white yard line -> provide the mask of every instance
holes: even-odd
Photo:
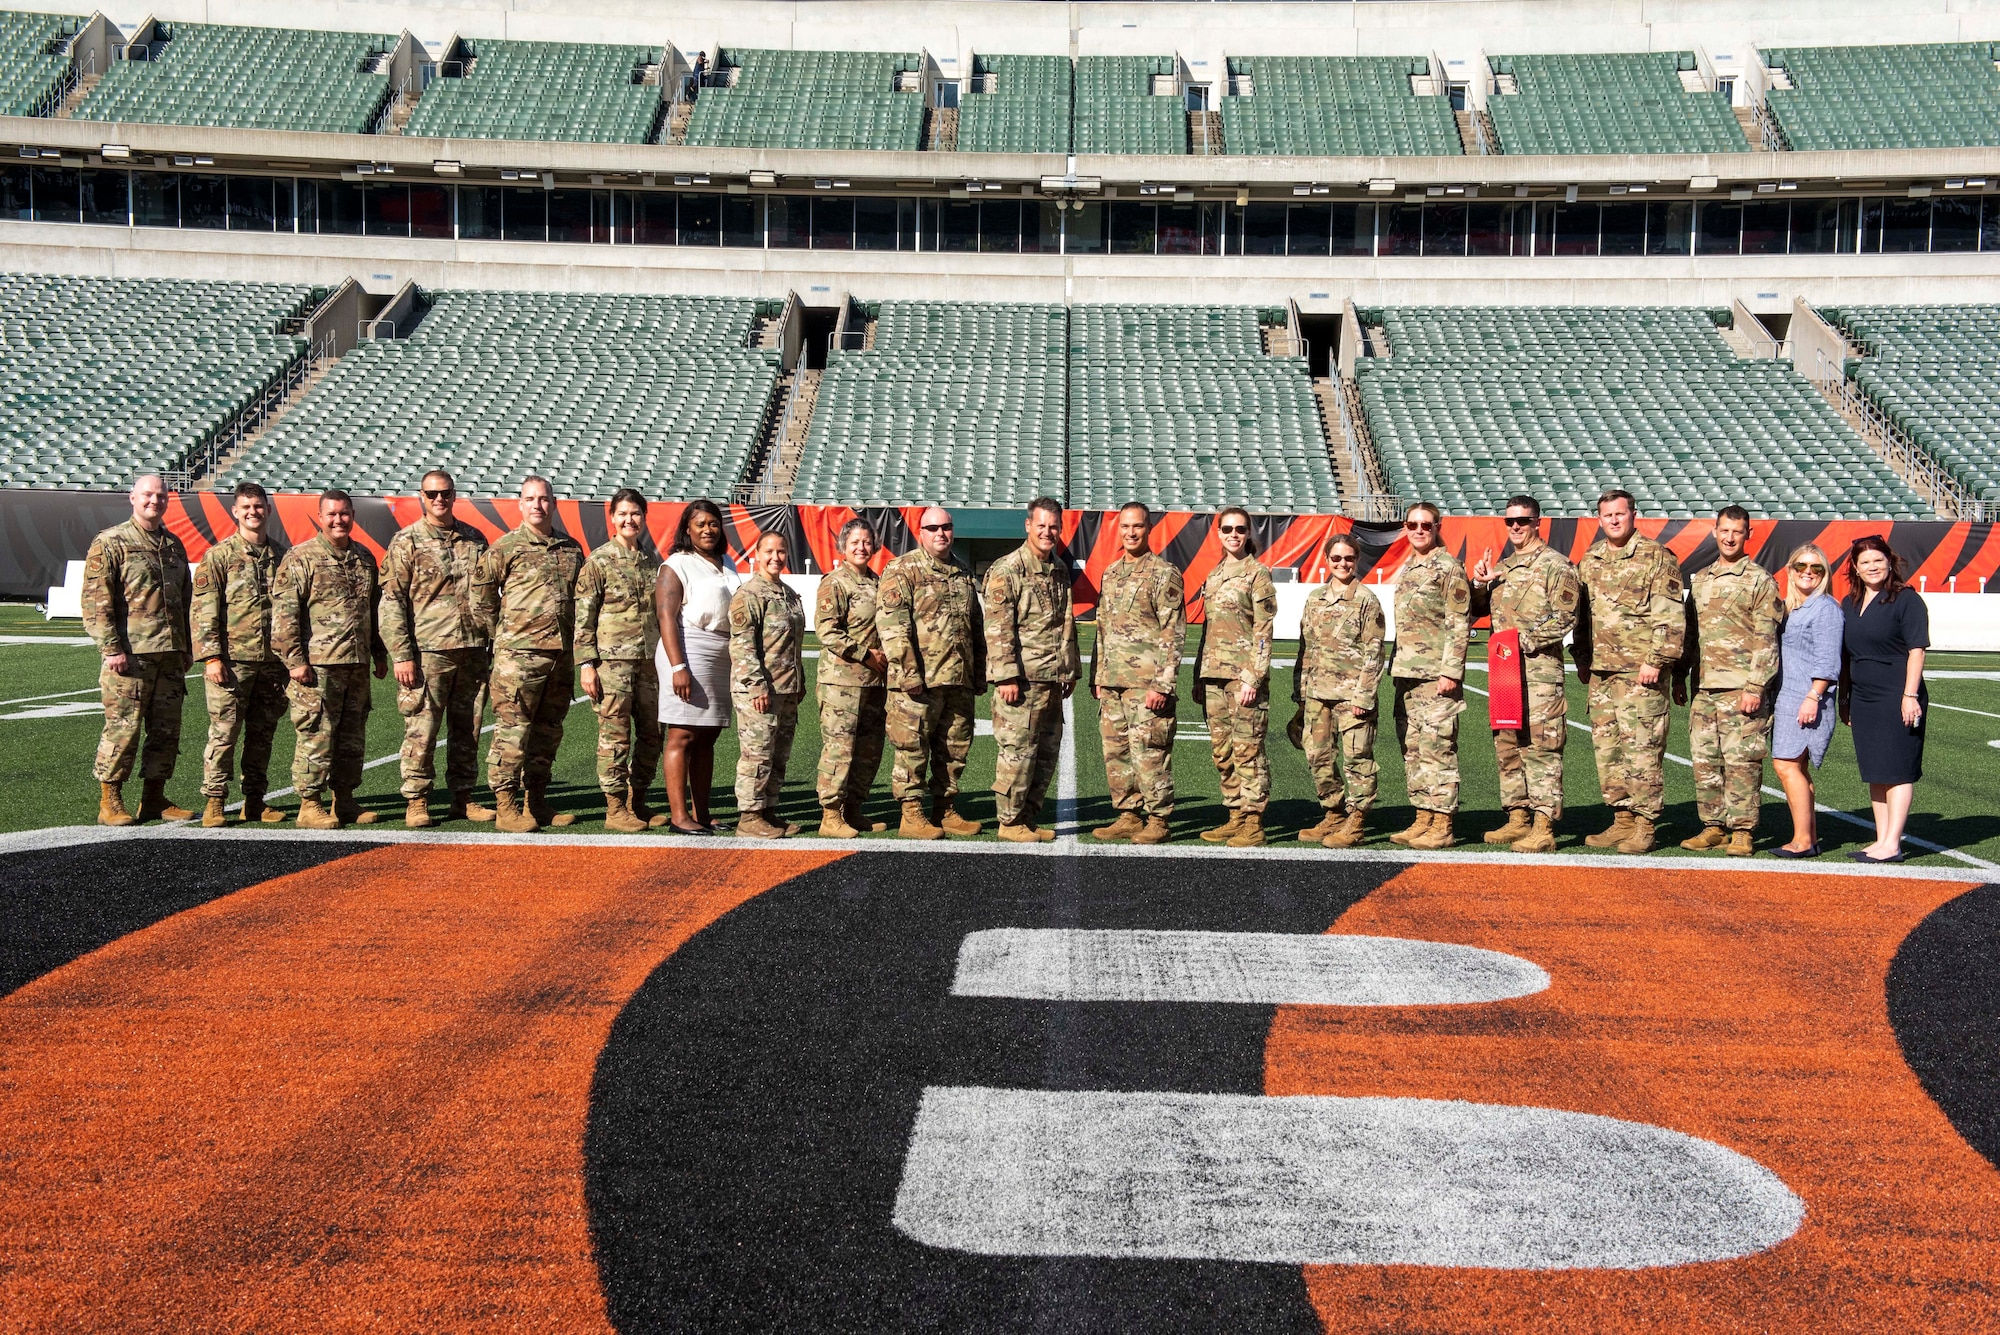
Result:
[[[2000,713],[1995,713],[1958,706],[1945,704],[1932,700],[1929,707],[1933,709],[1939,709],[1995,719],[2000,719]]]
[[[45,636],[23,635],[0,635],[0,646],[50,645],[80,647],[85,646],[94,646],[95,641],[87,636]]]
[[[1074,735],[1075,730],[1073,700],[1066,697],[1063,703],[1063,732],[1058,762],[1057,793],[1055,816],[1056,843],[1073,849],[1077,842],[1078,784]]]

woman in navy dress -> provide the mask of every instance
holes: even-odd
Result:
[[[1833,712],[1824,699],[1837,686],[1841,671],[1844,616],[1839,604],[1829,595],[1830,569],[1822,549],[1809,543],[1795,550],[1788,563],[1787,614],[1781,638],[1781,674],[1775,706],[1775,732],[1771,750],[1772,765],[1785,792],[1794,828],[1791,841],[1772,850],[1780,858],[1816,857],[1819,853],[1814,786],[1810,770],[1822,764],[1834,730]]]
[[[1879,535],[1858,539],[1848,553],[1850,592],[1844,601],[1843,674],[1840,702],[1841,719],[1852,727],[1860,777],[1869,785],[1877,836],[1872,844],[1849,855],[1863,862],[1900,862],[1906,856],[1900,846],[1916,782],[1921,776],[1927,694],[1921,674],[1929,641],[1927,610],[1921,596],[1904,586],[1902,561]]]

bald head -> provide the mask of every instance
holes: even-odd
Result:
[[[167,490],[164,478],[159,473],[145,473],[136,478],[128,496],[134,520],[142,529],[150,531],[158,529],[162,523],[167,501]]]
[[[923,511],[919,519],[919,545],[926,552],[936,558],[945,558],[953,544],[953,522],[950,513],[941,507],[930,506]]]

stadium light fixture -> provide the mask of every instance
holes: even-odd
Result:
[[[1102,189],[1101,177],[1078,176],[1072,172],[1059,176],[1053,175],[1040,177],[1039,188],[1043,194],[1062,196],[1099,193]]]
[[[202,155],[196,155],[194,161],[195,165],[200,166],[210,166],[214,165],[214,160],[212,156]],[[54,156],[56,155],[45,151],[43,156]]]
[[[1775,193],[1778,188],[1776,182],[1770,183],[1759,183],[1755,188],[1757,194],[1766,194]]]
[[[130,146],[121,144],[103,144],[100,150],[101,156],[108,160],[129,160],[132,155]]]
[[[768,171],[752,171],[749,175],[749,182],[752,186],[763,187],[774,187],[777,183],[777,178],[775,173]]]
[[[1689,179],[1688,188],[1690,192],[1698,192],[1716,190],[1719,185],[1719,178],[1715,176],[1696,176]]]
[[[1292,192],[1294,196],[1309,196],[1312,188],[1308,185],[1299,185],[1293,187]]]
[[[1577,185],[1570,185],[1566,187],[1564,196],[1565,202],[1572,203],[1578,202],[1579,188]]]
[[[190,166],[194,165],[194,158],[190,155],[175,155],[173,161],[173,165],[178,166]]]
[[[1913,184],[1908,187],[1908,196],[1912,198],[1921,198],[1930,196],[1933,192],[1933,187],[1926,185],[1919,185]]]
[[[461,162],[456,160],[434,160],[433,165],[434,174],[455,176],[463,174],[463,167]]]
[[[500,173],[500,178],[504,181],[517,181],[520,177],[520,173],[515,170],[503,169]]]
[[[1367,189],[1369,194],[1383,195],[1394,194],[1396,187],[1396,180],[1389,178],[1375,178],[1367,181]]]

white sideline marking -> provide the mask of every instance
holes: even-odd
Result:
[[[1538,965],[1505,953],[1468,946],[1379,936],[1159,930],[1102,930],[1001,928],[972,932],[961,942],[952,995],[1068,1001],[1147,1001],[1350,1006],[1456,1005],[1512,999],[1547,989],[1551,979]]]
[[[932,1086],[922,1095],[894,1211],[897,1229],[929,1246],[976,1254],[1211,1259],[1290,1264],[1418,1265],[1542,1270],[1642,1268],[1724,1260],[1760,1252],[1793,1235],[1806,1205],[1764,1166],[1722,1145],[1657,1126],[1555,1109],[1404,1098],[1058,1091]]]
[[[66,700],[70,696],[86,695],[98,698],[69,705],[51,706],[44,710],[31,710],[9,715],[0,715],[0,721],[12,721],[73,716],[102,710],[100,685],[74,690],[0,701],[0,708],[49,700]],[[204,676],[202,670],[185,675],[184,680],[195,680]]]
[[[1066,697],[1063,702],[1063,730],[1059,752],[1054,830],[1057,836],[1055,843],[1067,849],[1074,849],[1079,831],[1078,816],[1078,780],[1074,739],[1075,726],[1073,697]]]
[[[1906,832],[1903,836],[1903,842],[1986,869],[2000,869],[2000,864],[1993,863],[1956,849],[1919,838]],[[1830,816],[1874,833],[1875,825],[1872,817],[1865,819],[1815,801],[1815,811]],[[1692,768],[1692,759],[1668,752],[1665,758],[1684,767]],[[1768,785],[1760,785],[1760,791],[1765,795],[1782,799],[1786,796],[1781,789]],[[1566,722],[1570,728],[1589,734],[1593,731],[1590,725],[1566,718]],[[1490,693],[1466,684],[1464,689],[1483,696]]]
[[[1928,707],[1935,709],[1939,709],[1995,719],[2000,719],[2000,713],[1995,713],[1958,706],[1943,704],[1933,700]]]
[[[96,642],[88,636],[44,636],[22,635],[0,635],[0,646],[50,645],[80,647],[85,646],[94,646]]]

